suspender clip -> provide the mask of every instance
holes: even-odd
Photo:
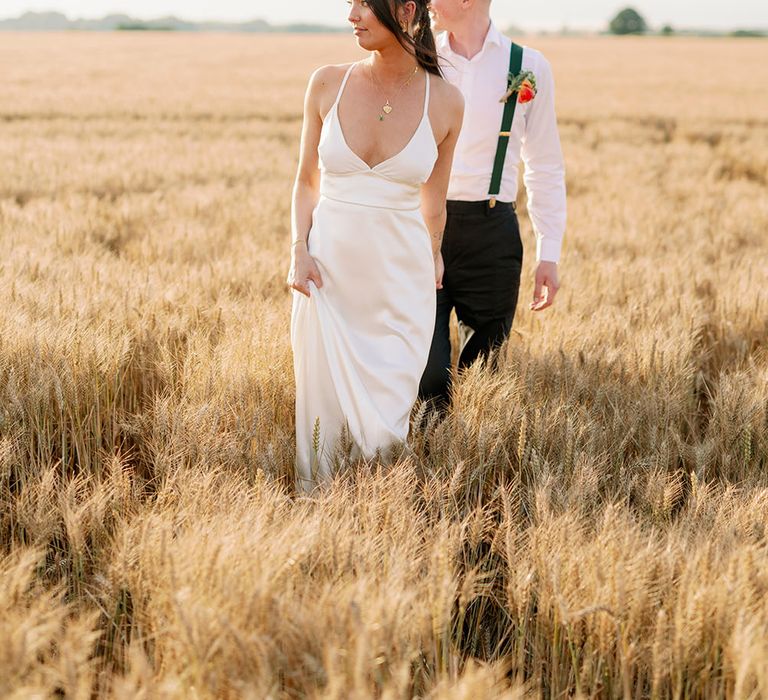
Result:
[[[496,204],[496,197],[494,196],[492,196],[489,201],[489,205],[487,205],[491,208],[494,208]]]

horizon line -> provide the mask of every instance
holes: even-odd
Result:
[[[165,19],[173,19],[192,24],[211,24],[234,25],[258,22],[263,22],[273,27],[281,27],[293,25],[312,25],[336,31],[347,29],[345,24],[329,24],[319,20],[296,19],[278,22],[261,17],[243,17],[239,19],[192,19],[172,13],[150,17],[131,14],[129,10],[118,10],[98,15],[74,15],[59,9],[47,10],[24,10],[19,14],[7,16],[0,15],[0,22],[19,19],[28,14],[35,15],[57,14],[63,16],[69,21],[92,21],[122,14],[131,19],[142,22],[154,22]],[[602,32],[606,30],[610,19],[599,25],[591,24],[582,25],[566,23],[535,26],[506,21],[496,21],[501,27],[514,28],[526,33],[543,32],[563,33],[569,31],[592,32]],[[727,26],[715,25],[683,25],[670,22],[662,22],[657,27],[662,28],[668,25],[675,29],[686,32],[730,32],[744,30],[768,32],[768,26],[754,25],[731,25]],[[649,27],[653,28],[657,25],[649,23]]]

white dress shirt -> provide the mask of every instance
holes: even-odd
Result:
[[[518,167],[521,159],[525,164],[524,179],[528,200],[528,210],[536,237],[536,260],[558,262],[566,223],[565,170],[555,113],[553,76],[549,62],[539,51],[524,46],[521,70],[530,70],[535,75],[537,92],[533,100],[525,104],[517,104],[506,154],[498,201],[515,202],[518,186]],[[470,60],[452,51],[447,31],[438,34],[436,43],[445,78],[461,90],[465,100],[463,125],[456,147],[448,191],[448,200],[476,201],[487,199],[504,106],[499,100],[506,91],[511,42],[491,22],[482,49]]]

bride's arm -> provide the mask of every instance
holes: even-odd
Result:
[[[324,67],[315,71],[310,78],[305,95],[299,161],[292,194],[291,213],[291,262],[286,282],[294,289],[308,296],[310,295],[309,280],[313,281],[319,289],[322,285],[322,280],[316,264],[308,253],[307,242],[312,220],[312,213],[319,199],[320,175],[318,165],[318,147],[322,123],[320,107],[320,96],[328,81],[330,67]]]
[[[440,251],[447,216],[446,209],[446,199],[455,146],[461,129],[464,109],[464,100],[458,89],[448,83],[441,81],[438,108],[435,112],[441,115],[443,123],[436,126],[442,127],[442,138],[438,144],[438,157],[430,176],[421,189],[421,213],[430,236],[433,255],[435,260],[436,284],[438,288],[442,287],[442,278],[443,266]]]

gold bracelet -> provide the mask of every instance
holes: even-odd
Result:
[[[298,239],[291,244],[291,248],[292,247],[300,243],[304,243],[306,244],[308,242],[304,239]]]

